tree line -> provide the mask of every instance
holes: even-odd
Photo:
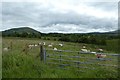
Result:
[[[106,45],[106,40],[115,39],[119,39],[119,36],[102,34],[76,34],[78,33],[74,34],[73,33],[69,34],[57,33],[49,33],[47,34],[43,33],[37,34],[33,33],[21,32],[23,33],[14,32],[9,34],[3,33],[2,36],[5,37],[20,37],[24,38],[22,37],[29,38],[37,38],[47,40],[56,40],[68,42],[73,42],[82,43],[93,44],[102,45]]]

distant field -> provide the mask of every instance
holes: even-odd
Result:
[[[35,47],[27,51],[27,54],[25,54],[25,52],[23,52],[24,47],[25,49],[25,45],[32,44],[37,44],[41,42],[45,42],[46,44],[44,47],[47,49],[51,49],[56,48],[60,50],[64,50],[79,51],[82,49],[83,45],[84,45],[91,51],[97,51],[98,48],[103,48],[104,52],[109,54],[118,53],[116,50],[118,50],[116,46],[118,46],[117,44],[117,40],[111,40],[107,41],[107,46],[103,46],[90,44],[77,43],[65,42],[56,41],[44,40],[37,39],[23,38],[3,38],[2,48],[8,47],[10,47],[11,41],[12,43],[12,50],[4,51],[3,49],[2,62],[3,62],[2,69],[2,74],[3,78],[114,78],[118,77],[118,69],[114,67],[99,66],[93,65],[80,65],[82,66],[86,66],[90,68],[94,67],[98,69],[94,70],[90,70],[81,68],[82,71],[84,71],[83,73],[81,72],[76,72],[76,69],[72,68],[71,70],[63,70],[55,67],[55,65],[48,66],[50,65],[46,64],[45,65],[42,61],[41,63],[39,56],[38,58],[40,51],[40,47]],[[106,57],[114,59],[114,61],[107,61],[97,62],[95,63],[109,64],[114,65],[118,65],[118,61],[117,57],[112,57],[108,56]],[[90,57],[95,59],[97,57],[94,55],[88,55],[84,54],[80,56],[83,56]],[[51,48],[47,46],[50,44],[53,43],[53,47]],[[75,55],[72,53],[73,54],[68,53],[63,53],[61,54],[70,55]],[[63,45],[62,47],[57,45],[60,43],[64,44]],[[85,61],[85,59],[78,59],[81,61]],[[57,61],[51,60],[51,62],[56,62],[57,64]],[[48,53],[54,54],[52,52],[48,51]],[[55,57],[56,59],[58,58],[56,57]],[[66,57],[65,59],[67,59]],[[70,66],[69,68],[71,68]]]

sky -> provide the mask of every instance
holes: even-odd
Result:
[[[11,28],[26,27],[30,27],[34,29],[43,33],[57,32],[58,33],[79,33],[98,32],[104,32],[113,31],[118,29],[118,3],[117,1],[111,2],[99,2],[95,1],[91,2],[85,1],[87,2],[82,2],[79,0],[40,0],[36,2],[28,2],[30,1],[24,2],[20,2],[18,1],[18,2],[12,1],[14,2],[5,1],[7,2],[3,1],[0,5],[3,7],[0,7],[2,9],[0,17],[2,17],[2,27],[0,27],[0,31],[6,30]]]

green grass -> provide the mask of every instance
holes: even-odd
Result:
[[[112,40],[107,40],[107,45],[106,49],[109,51],[117,53],[120,53],[119,44],[120,40],[119,39],[116,39]]]
[[[85,71],[83,72],[77,72],[78,69],[73,67],[65,67],[69,69],[71,70],[64,70],[56,67],[56,65],[53,65],[45,64],[42,62],[41,62],[39,57],[36,56],[38,56],[40,51],[39,48],[39,47],[34,48],[28,51],[28,54],[25,54],[22,50],[24,49],[25,45],[25,44],[29,44],[34,43],[36,44],[43,41],[43,40],[35,39],[29,39],[22,38],[24,39],[18,38],[3,38],[3,48],[8,46],[9,48],[11,40],[13,43],[13,49],[7,52],[3,51],[2,58],[2,77],[5,78],[114,78],[118,77],[117,69],[115,68],[102,66],[83,64],[80,66],[94,67],[97,69],[95,70],[91,70],[82,68],[78,70]],[[66,50],[79,51],[82,47],[85,44],[65,42],[54,41],[44,40],[48,46],[51,42],[55,43],[53,44],[64,43],[64,45],[65,46],[61,47],[57,45],[53,46],[59,49]],[[100,48],[103,47],[106,53],[107,52],[114,52],[110,50],[107,50],[105,46],[101,46],[89,44],[88,46],[86,43],[87,48],[95,52],[96,48]],[[94,63],[108,64],[117,65],[117,58],[109,56],[106,57],[115,59],[115,61],[97,61]],[[88,55],[80,54],[80,56],[85,57],[90,57],[95,59],[96,58],[95,55]],[[78,53],[67,53],[63,52],[62,54],[64,54],[70,56],[75,56],[73,55]],[[89,61],[89,59],[78,59],[81,61]],[[54,53],[52,52],[53,51],[48,51],[50,55]],[[53,49],[46,46],[44,47],[47,49]],[[58,63],[58,61],[51,60],[51,62],[55,62]],[[68,60],[79,60],[77,59],[70,59]],[[62,58],[67,59],[69,59],[66,57],[62,57]],[[64,62],[67,63],[71,64],[71,62]],[[57,59],[60,57],[53,57]],[[53,54],[55,54],[60,54],[58,53],[60,52],[56,53]]]

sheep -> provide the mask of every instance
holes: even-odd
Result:
[[[89,52],[88,51],[87,49],[81,49],[81,51],[85,52]]]
[[[59,46],[63,46],[63,44],[59,44]]]
[[[101,55],[103,59],[104,58],[107,56],[104,54]]]
[[[8,51],[9,49],[9,47],[7,47],[3,48],[4,51]]]
[[[55,52],[57,49],[58,48],[54,48]]]
[[[83,46],[83,48],[86,48],[86,46]]]
[[[43,45],[46,45],[45,41],[44,43],[43,41]]]
[[[41,43],[41,42],[37,44],[39,45],[43,44]]]
[[[33,46],[37,47],[39,45],[36,44]]]
[[[103,52],[103,49],[98,49],[99,52]]]
[[[29,47],[27,48],[31,49],[33,49],[31,48],[35,46],[31,44],[27,46]]]
[[[28,47],[34,47],[34,45],[28,45]]]
[[[48,44],[48,47],[52,47],[51,43],[49,46]]]
[[[107,56],[104,54],[95,54],[97,58],[105,58]]]

